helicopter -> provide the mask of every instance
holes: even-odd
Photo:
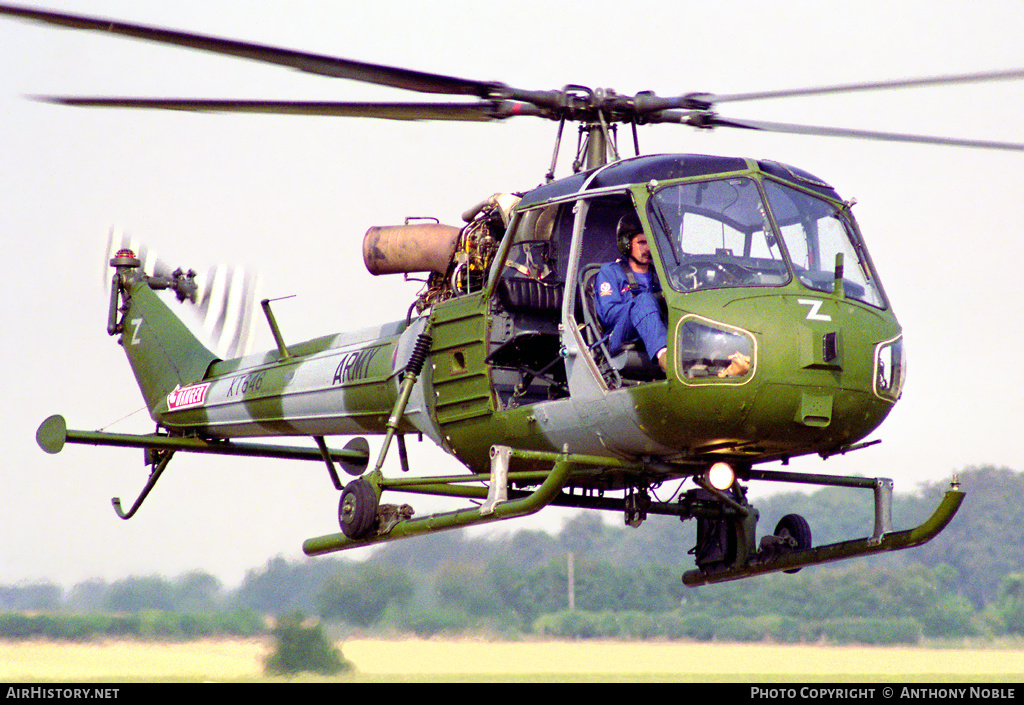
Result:
[[[415,119],[492,120],[529,116],[582,125],[578,173],[526,192],[496,196],[467,211],[465,227],[413,224],[373,230],[364,244],[367,266],[383,273],[430,272],[430,284],[402,322],[296,344],[283,340],[267,301],[263,308],[278,349],[234,360],[218,360],[195,340],[151,292],[165,287],[187,301],[195,296],[188,273],[146,273],[134,253],[116,253],[107,329],[123,343],[159,431],[132,437],[67,430],[59,418],[45,421],[38,438],[51,452],[67,442],[139,446],[150,450],[151,481],[126,516],[132,516],[177,450],[323,461],[338,491],[341,533],[308,540],[303,548],[311,555],[437,530],[523,515],[550,504],[612,510],[636,526],[650,513],[698,520],[697,571],[686,574],[687,584],[727,579],[915,545],[938,532],[963,495],[952,491],[931,522],[912,532],[890,532],[889,483],[881,479],[835,478],[761,470],[758,465],[808,454],[831,455],[855,450],[899,398],[905,366],[899,328],[849,208],[823,180],[783,163],[696,155],[618,156],[614,126],[657,123],[835,134],[840,131],[723,119],[714,107],[763,95],[626,96],[572,85],[559,91],[532,91],[74,16],[4,6],[3,14],[212,50],[400,88],[478,98],[476,103],[334,104],[67,98],[53,100],[70,105],[327,114]],[[671,332],[667,370],[658,371],[637,347],[613,355],[591,305],[592,266],[617,258],[615,226],[629,209],[642,221],[664,289],[666,321]],[[806,523],[793,517],[757,544],[756,515],[739,482],[753,480],[872,488],[876,502],[876,533],[865,540],[813,548]],[[460,476],[385,478],[380,468],[392,445],[404,457],[404,435],[423,434],[463,462],[471,472]],[[465,498],[480,503],[465,511],[415,518],[410,508],[381,502],[385,491]],[[312,436],[316,450],[238,443],[239,437]],[[358,440],[339,452],[326,447],[326,436],[383,434],[378,454]],[[670,502],[651,500],[654,487],[684,477],[698,486]],[[872,133],[876,138],[1013,148],[1020,146]],[[1020,77],[1017,72],[921,80],[918,84]],[[402,250],[423,245],[431,256],[406,263]],[[731,354],[750,358],[747,370],[729,372]],[[804,91],[867,90],[882,83]],[[341,483],[334,463],[357,478]]]

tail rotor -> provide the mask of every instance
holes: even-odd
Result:
[[[185,294],[175,288],[179,300],[190,302],[195,321],[218,354],[225,359],[243,356],[251,351],[255,335],[255,308],[258,297],[258,276],[240,266],[214,265],[204,272],[184,271],[170,265],[153,250],[126,233],[112,229],[108,235],[103,268],[104,287],[109,285],[110,260],[121,250],[130,249],[140,262],[142,270],[153,284],[163,281],[171,282],[184,274],[195,281],[194,289]]]

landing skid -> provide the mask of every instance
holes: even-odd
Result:
[[[379,492],[385,489],[412,493],[477,499],[483,502],[470,509],[436,514],[414,519],[404,505],[396,510],[393,505],[382,505],[376,509],[378,516],[377,527],[361,536],[349,535],[342,517],[342,533],[310,538],[303,543],[304,553],[313,556],[360,546],[532,514],[554,502],[577,467],[610,460],[582,456],[522,451],[496,445],[491,451],[492,463],[489,487],[466,487],[465,483],[478,483],[487,478],[475,475],[446,477],[387,480],[380,476],[372,478]],[[509,472],[509,462],[512,457],[536,460],[541,459],[552,463],[551,471]],[[542,480],[532,493],[518,493],[510,500],[507,488],[510,481],[528,482]],[[353,482],[366,481],[371,473]]]
[[[464,498],[479,502],[474,508],[414,518],[409,506],[374,505],[366,510],[377,513],[373,528],[364,533],[347,531],[308,539],[302,546],[306,555],[316,555],[423,534],[531,514],[548,505],[568,506],[623,511],[628,525],[637,526],[651,513],[698,520],[698,545],[694,550],[699,568],[683,574],[683,583],[692,587],[780,571],[795,573],[803,567],[922,545],[941,532],[956,514],[965,496],[955,481],[932,516],[917,528],[892,532],[892,481],[885,478],[849,477],[746,469],[744,479],[872,489],[874,496],[874,533],[869,537],[813,547],[808,526],[798,514],[784,517],[773,535],[764,536],[756,545],[757,510],[746,501],[742,488],[736,483],[728,492],[717,491],[694,475],[699,486],[672,502],[653,502],[641,486],[619,498],[572,494],[571,485],[599,468],[611,466],[639,475],[642,467],[632,462],[575,455],[516,450],[494,445],[488,487],[469,487],[464,483],[480,483],[486,476],[385,479],[368,474],[352,483],[366,482],[371,476],[377,500],[385,490]],[[509,472],[510,458],[550,463],[550,470]],[[533,492],[510,491],[509,484],[535,484]]]
[[[956,483],[952,483],[951,489],[946,492],[939,506],[928,520],[915,528],[881,535],[809,548],[796,552],[768,557],[756,554],[747,564],[703,570],[688,571],[683,576],[683,583],[691,587],[735,580],[765,573],[781,571],[793,572],[803,567],[883,552],[900,550],[920,545],[932,539],[944,529],[956,514],[965,496]]]
[[[334,487],[343,490],[338,514],[342,532],[308,539],[302,546],[306,555],[316,555],[450,529],[528,515],[550,505],[622,511],[629,526],[639,526],[651,513],[698,520],[697,545],[693,550],[698,568],[683,574],[683,583],[690,587],[739,579],[776,571],[795,572],[803,567],[922,545],[942,531],[956,514],[965,496],[955,481],[931,517],[915,529],[893,532],[891,516],[892,481],[884,478],[845,477],[748,469],[740,473],[742,479],[873,489],[876,523],[871,537],[813,547],[809,526],[798,514],[785,516],[773,533],[756,542],[757,510],[745,500],[745,489],[737,482],[725,491],[714,489],[693,469],[674,466],[675,477],[690,475],[699,486],[670,502],[653,501],[647,491],[659,483],[655,479],[667,467],[604,457],[492,447],[490,476],[475,474],[451,476],[385,478],[379,465],[369,473],[369,448],[364,439],[354,439],[342,450],[331,449],[317,436],[317,449],[240,443],[160,434],[135,435],[68,430],[62,416],[51,416],[38,429],[37,442],[48,453],[59,453],[66,443],[146,448],[151,474],[144,488],[127,513],[118,498],[111,500],[120,519],[129,519],[136,513],[176,451],[325,461]],[[471,508],[414,518],[409,505],[379,504],[384,491],[467,499],[475,504]],[[606,472],[619,476],[623,498],[587,491]],[[357,478],[343,488],[334,464]],[[534,469],[511,470],[511,460]],[[636,480],[633,486],[621,486],[623,477]]]

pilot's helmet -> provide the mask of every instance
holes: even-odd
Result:
[[[631,249],[631,242],[634,236],[643,232],[639,219],[635,212],[631,211],[621,217],[618,223],[616,232],[618,249],[623,256],[628,256]]]

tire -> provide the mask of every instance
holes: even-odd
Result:
[[[364,538],[376,524],[378,503],[376,492],[371,484],[363,478],[358,478],[347,485],[341,494],[338,513],[340,526],[345,536],[352,539]]]
[[[774,532],[775,536],[795,539],[796,545],[791,551],[798,552],[809,549],[812,544],[812,535],[808,522],[799,514],[790,514],[783,517],[777,525]],[[800,568],[786,569],[782,572],[789,574],[798,572]]]

